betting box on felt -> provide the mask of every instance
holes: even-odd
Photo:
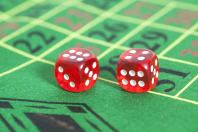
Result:
[[[0,116],[0,132],[63,132],[67,131],[76,132],[165,132],[194,132],[198,131],[198,22],[198,0],[144,0],[140,1],[134,0],[26,0],[1,0],[0,3]],[[96,55],[100,64],[100,76],[93,88],[85,92],[76,93],[68,92],[60,88],[54,77],[54,67],[56,59],[61,52],[74,47],[89,49]],[[158,84],[152,91],[137,94],[124,91],[118,84],[116,76],[117,61],[121,53],[132,48],[143,48],[152,50],[158,55],[160,70]]]

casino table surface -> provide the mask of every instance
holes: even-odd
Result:
[[[0,132],[198,132],[198,18],[198,0],[93,0],[0,0],[0,112]],[[54,76],[54,66],[57,58],[60,53],[74,47],[85,48],[93,52],[98,58],[100,65],[100,74],[97,82],[91,89],[85,92],[75,93],[64,91],[57,83]],[[123,90],[118,84],[116,77],[116,69],[118,59],[121,53],[132,48],[143,48],[152,50],[158,55],[160,68],[159,79],[156,87],[151,91],[144,93],[130,93]]]

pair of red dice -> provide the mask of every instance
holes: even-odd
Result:
[[[59,85],[65,90],[73,92],[80,92],[85,91],[91,88],[96,82],[99,76],[99,63],[97,59],[92,52],[86,49],[80,48],[74,48],[67,50],[60,54],[56,62],[54,73],[55,73],[55,77]],[[126,51],[122,53],[119,59],[117,67],[117,78],[120,85],[123,89],[130,92],[141,93],[145,92],[154,88],[157,83],[158,78],[159,74],[159,68],[158,59],[155,53],[149,50],[145,49],[132,49]]]

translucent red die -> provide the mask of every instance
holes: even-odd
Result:
[[[54,72],[56,80],[61,87],[65,90],[73,92],[80,92],[85,91],[91,88],[96,82],[98,78],[99,74],[99,64],[97,59],[94,54],[90,51],[86,49],[80,48],[74,48],[67,50],[60,54],[57,59],[55,66]]]
[[[153,89],[157,83],[159,74],[159,68],[158,59],[155,53],[150,50],[146,49],[130,49],[121,54],[121,55],[118,62],[117,71],[117,78],[120,85],[123,89],[130,92],[141,93],[148,91]]]

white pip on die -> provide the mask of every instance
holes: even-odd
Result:
[[[125,90],[130,92],[141,93],[151,90],[156,86],[158,80],[159,74],[159,66],[158,59],[155,53],[150,50],[146,49],[141,49],[136,48],[125,51],[124,53],[121,54],[121,55],[118,62],[117,69],[117,79],[121,87]]]
[[[88,90],[95,84],[98,78],[99,74],[99,64],[97,59],[94,54],[90,51],[86,49],[82,48],[73,48],[68,50],[67,50],[60,54],[57,59],[55,66],[54,72],[56,80],[61,87],[65,90],[72,92],[80,92]]]

